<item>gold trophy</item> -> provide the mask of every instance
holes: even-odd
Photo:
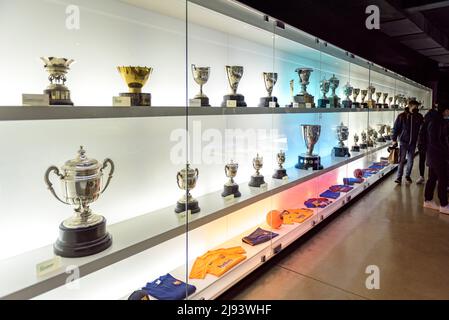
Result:
[[[66,75],[70,69],[70,65],[75,61],[72,59],[61,58],[51,57],[41,57],[41,59],[44,63],[45,70],[50,74],[49,77],[50,84],[44,92],[46,94],[49,96],[50,105],[72,105],[73,107],[73,102],[71,100],[70,91],[65,85],[66,80]]]
[[[142,93],[142,88],[144,87],[153,71],[153,68],[149,67],[129,66],[121,66],[117,68],[122,77],[127,84],[129,88],[129,93],[120,93],[120,97],[129,97],[131,100],[131,106],[151,106],[151,93]]]

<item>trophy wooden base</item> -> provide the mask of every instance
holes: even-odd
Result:
[[[280,107],[278,101],[277,97],[262,97],[261,99],[260,97],[260,102],[258,106],[261,107],[270,107],[270,103],[273,102],[275,103],[275,107],[278,108]]]
[[[372,142],[368,141],[367,146],[370,147],[374,147],[374,142],[370,141]]]
[[[204,97],[196,97],[193,99],[197,99],[201,101],[200,104],[201,107],[209,107],[211,106],[209,100],[209,99],[210,98],[202,96]]]
[[[66,228],[63,224],[60,225],[59,229],[59,238],[54,245],[54,253],[59,256],[71,258],[82,257],[92,255],[103,251],[112,245],[112,237],[106,230],[106,219],[104,218],[99,224],[85,228],[73,229]]]
[[[228,101],[236,101],[236,106],[239,107],[247,107],[244,96],[240,94],[234,94],[236,95],[231,94],[229,95],[225,95],[223,99],[222,106],[223,107],[227,107],[228,105]]]
[[[312,108],[315,108],[314,97],[311,95],[307,93],[305,94],[299,94],[293,97],[295,103],[298,103],[300,108],[305,108],[309,106]]]
[[[353,103],[351,102],[353,101],[347,100],[343,100],[342,103],[343,108],[352,108]]]
[[[294,165],[298,169],[307,170],[311,168],[314,170],[321,170],[324,168],[321,164],[321,158],[318,156],[314,155],[310,156],[306,155],[300,155],[298,159],[298,164]]]
[[[351,151],[354,152],[360,152],[360,148],[361,150],[360,146],[356,145],[358,146],[355,145],[353,147],[352,145]]]
[[[129,97],[131,100],[131,106],[146,106],[150,107],[151,103],[152,97],[150,93],[131,93],[127,92],[129,93],[120,93],[121,98],[122,97]]]
[[[192,214],[199,213],[200,211],[200,209],[198,201],[193,199],[187,203],[185,203],[178,201],[175,210],[175,212],[179,214],[180,213],[186,212],[190,211]]]
[[[286,169],[277,169],[273,175],[272,178],[274,179],[278,179],[280,180],[287,176],[287,174]]]
[[[325,108],[329,107],[330,103],[329,99],[319,99],[318,102],[318,108]]]
[[[230,186],[226,185],[224,186],[224,190],[222,194],[222,197],[227,197],[231,195],[234,195],[235,198],[241,197],[241,193],[239,191],[239,187],[236,183],[236,185],[232,185]]]
[[[353,102],[352,105],[353,108],[360,108],[361,107],[359,102]]]
[[[252,187],[256,187],[258,188],[265,184],[264,177],[265,176],[260,175],[258,176],[251,176],[251,181],[250,179],[249,186]]]
[[[334,147],[333,152],[335,157],[350,157],[349,149],[346,147]]]
[[[360,145],[360,149],[367,149],[368,147],[367,143],[361,143]]]

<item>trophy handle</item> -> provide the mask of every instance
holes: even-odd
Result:
[[[101,172],[108,166],[108,162],[111,168],[108,177],[108,179],[102,191],[101,190],[101,195],[107,189],[113,176],[114,170],[115,172],[115,167],[114,162],[110,159],[108,158],[104,160],[103,165],[100,171]]]
[[[69,205],[70,204],[64,201],[57,195],[49,178],[50,173],[54,172],[61,180],[65,178],[64,177],[60,172],[59,170],[56,166],[52,166],[47,169],[47,170],[44,177],[46,185],[52,194],[56,199],[62,203],[67,204]]]
[[[226,178],[227,176],[227,171],[229,167],[228,165],[225,165],[224,169],[225,173]]]
[[[179,171],[176,176],[177,184],[179,188],[180,189],[182,190],[183,189],[181,185],[180,184],[180,178],[181,174]]]
[[[199,176],[199,172],[198,168],[195,169],[196,175],[197,179]]]

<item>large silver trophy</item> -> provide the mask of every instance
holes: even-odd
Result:
[[[228,107],[228,101],[235,101],[236,107],[246,107],[247,105],[245,99],[243,95],[237,93],[239,83],[243,76],[244,68],[243,66],[226,66],[226,72],[231,91],[230,94],[224,96],[224,100],[221,107]]]
[[[59,237],[54,246],[54,253],[63,257],[81,257],[95,254],[104,250],[111,246],[112,242],[112,238],[106,230],[106,219],[102,216],[93,213],[89,206],[98,199],[101,194],[107,189],[114,173],[114,164],[112,160],[108,159],[101,163],[94,159],[87,158],[85,150],[81,147],[76,158],[72,160],[67,161],[61,170],[56,166],[52,166],[48,168],[45,174],[45,183],[52,194],[56,199],[65,204],[75,206],[74,216],[62,222],[59,228]],[[62,198],[57,195],[50,180],[50,173],[56,174],[59,178],[62,184]],[[109,177],[103,185],[103,171],[110,165]]]
[[[198,201],[192,197],[190,191],[194,189],[197,183],[199,175],[199,169],[192,169],[188,163],[186,167],[179,171],[176,176],[178,187],[185,192],[181,198],[177,203],[175,210],[176,213],[180,213],[189,212],[193,214],[200,212],[200,209]]]
[[[337,94],[336,91],[340,83],[339,79],[334,75],[329,79],[329,80],[331,92],[331,97],[329,98],[330,102],[330,107],[333,108],[340,108],[340,99]]]
[[[353,101],[352,103],[354,108],[360,108],[360,103],[358,102],[357,101],[358,96],[360,95],[360,90],[361,92],[360,88],[354,88],[353,93]]]
[[[268,96],[260,98],[260,102],[259,107],[270,107],[270,103],[274,103],[275,107],[279,107],[278,101],[277,97],[272,96],[273,89],[278,79],[278,75],[277,73],[269,72],[264,72],[263,74],[263,78],[266,90],[267,90]]]
[[[276,169],[274,175],[272,176],[274,180],[275,179],[282,179],[287,176],[287,172],[283,165],[284,164],[286,160],[286,156],[285,152],[281,150],[277,155],[277,162],[279,167]]]
[[[374,86],[370,85],[368,88],[368,99],[367,104],[368,108],[375,108],[376,106],[376,101],[374,99],[374,95],[376,91],[376,88]]]
[[[344,141],[347,141],[349,137],[349,131],[348,127],[343,124],[343,121],[336,129],[336,135],[339,142],[338,146],[334,147],[334,149],[333,149],[335,157],[350,157],[349,149],[345,146]]]
[[[384,92],[382,97],[383,99],[383,108],[387,108],[389,107],[387,101],[387,99],[389,95],[389,93]]]
[[[195,81],[200,87],[200,92],[193,98],[201,101],[201,104],[200,102],[201,107],[208,107],[210,106],[209,99],[203,92],[203,86],[208,82],[210,74],[210,67],[198,67],[194,64],[191,65],[193,77]]]
[[[360,146],[358,144],[360,138],[359,137],[357,133],[355,133],[353,138],[354,140],[354,144],[351,149],[352,152],[360,152]]]
[[[350,97],[353,93],[354,88],[353,88],[349,82],[347,82],[343,89],[344,94],[346,98],[342,102],[343,107],[346,108],[352,108],[353,103],[352,102],[350,98]]]
[[[360,145],[360,149],[366,149],[368,148],[368,144],[367,135],[366,131],[362,131],[361,136],[361,141],[362,141]]]
[[[310,167],[314,170],[319,170],[323,169],[320,156],[313,153],[314,147],[318,141],[320,136],[321,130],[321,125],[301,125],[303,135],[306,147],[307,147],[307,151],[305,154],[301,154],[298,159],[298,164],[294,167],[300,169],[308,170]]]
[[[378,135],[377,142],[386,142],[386,140],[384,136],[385,132],[386,126],[385,124],[377,124],[377,131]]]
[[[71,100],[70,90],[65,86],[66,79],[66,75],[70,69],[70,65],[75,61],[72,59],[61,58],[51,57],[41,57],[41,60],[45,63],[45,69],[49,74],[49,78],[50,84],[44,92],[46,94],[49,96],[49,105],[73,105],[73,102]]]
[[[368,108],[368,104],[365,100],[368,94],[368,90],[363,89],[362,91],[361,89],[361,104],[362,108]]]
[[[239,165],[232,160],[231,159],[230,163],[226,164],[225,169],[225,176],[229,178],[228,182],[224,185],[224,190],[222,194],[222,197],[227,197],[232,195],[236,198],[241,197],[241,193],[239,191],[239,184],[235,183],[234,179],[237,175]]]
[[[320,83],[320,91],[322,92],[322,96],[318,101],[318,107],[321,108],[325,108],[329,107],[330,102],[327,96],[328,91],[329,93],[330,87],[330,82],[326,79],[322,79]]]
[[[376,108],[381,108],[383,107],[383,103],[382,105],[380,100],[382,96],[382,92],[378,92],[380,91],[376,92]]]
[[[260,173],[260,171],[263,167],[263,157],[259,156],[259,154],[257,154],[257,155],[253,160],[253,167],[256,171],[254,175],[252,175],[249,184],[250,187],[256,187],[258,188],[265,184],[264,176]]]
[[[294,71],[298,73],[301,86],[301,92],[295,96],[294,97],[294,102],[299,104],[299,107],[304,108],[308,107],[315,108],[314,97],[307,92],[307,87],[310,82],[309,82],[311,74],[313,71],[313,69],[307,68],[299,68]]]

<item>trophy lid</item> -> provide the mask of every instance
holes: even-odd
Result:
[[[63,170],[66,171],[74,172],[78,172],[82,173],[88,171],[93,171],[98,170],[101,166],[97,160],[93,159],[87,158],[86,153],[83,146],[81,146],[77,156],[76,158],[71,160],[67,161],[63,167]]]

